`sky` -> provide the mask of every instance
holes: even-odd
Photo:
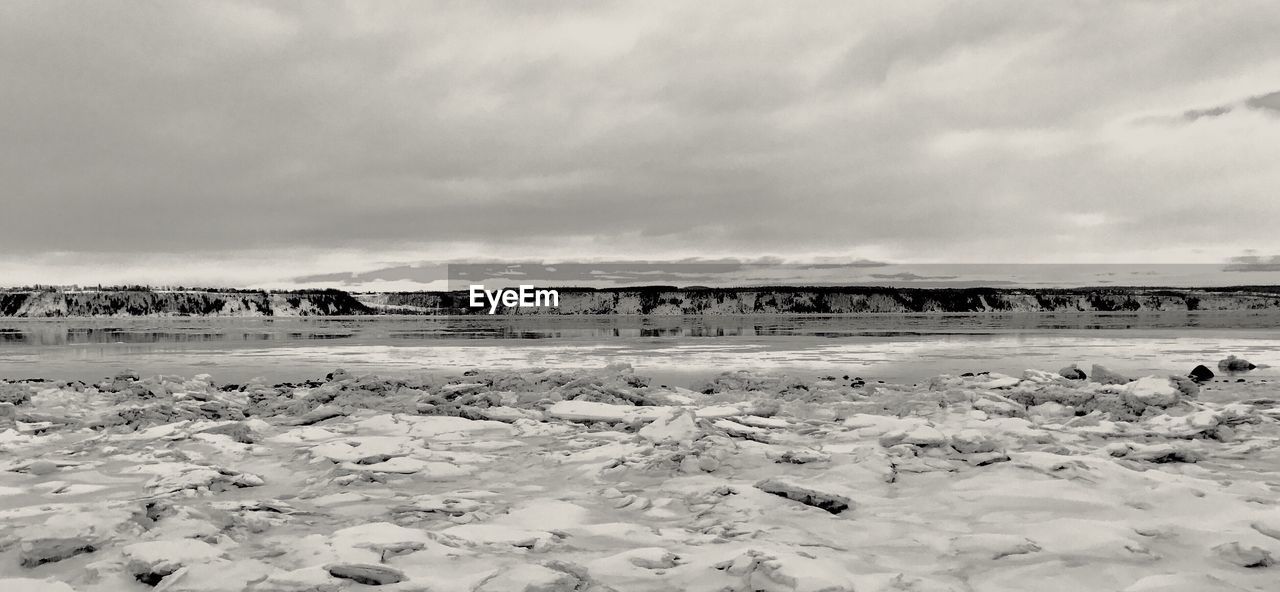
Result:
[[[461,262],[758,260],[791,262],[984,263],[1186,263],[1280,267],[1280,34],[1280,3],[1272,2],[668,2],[75,2],[12,0],[0,6],[0,285],[127,283],[284,287],[358,276],[368,284],[414,287],[398,270]]]

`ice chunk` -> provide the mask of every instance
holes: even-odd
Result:
[[[444,529],[442,533],[449,536],[480,544],[499,544],[530,548],[548,543],[555,538],[550,532],[522,528],[500,524],[463,524]]]
[[[1216,546],[1211,549],[1214,555],[1223,560],[1242,567],[1252,568],[1267,567],[1275,564],[1275,560],[1269,551],[1256,546],[1246,547],[1235,541]]]
[[[585,582],[577,575],[540,565],[524,564],[504,570],[485,580],[473,592],[516,592],[574,590],[583,589]]]
[[[838,514],[852,507],[853,503],[849,496],[843,492],[843,487],[833,484],[825,484],[803,483],[788,479],[780,478],[773,478],[760,481],[754,486],[762,491],[824,510],[832,514]]]
[[[1125,395],[1131,400],[1148,406],[1167,407],[1174,405],[1179,401],[1180,390],[1167,378],[1148,376],[1126,384],[1124,388]]]
[[[934,427],[926,425],[921,425],[907,430],[899,430],[884,434],[879,440],[880,444],[886,448],[900,444],[907,444],[920,447],[941,446],[946,444],[947,438],[941,431]]]
[[[316,457],[323,458],[336,462],[367,462],[372,459],[377,459],[377,463],[398,456],[405,456],[423,447],[416,439],[406,436],[359,436],[339,439],[321,444],[311,448],[311,454]]]
[[[154,586],[167,576],[188,565],[211,562],[224,556],[224,551],[199,539],[175,539],[143,542],[129,545],[122,549],[128,571],[139,580]]]
[[[370,464],[344,463],[343,468],[348,470],[406,474],[416,473],[431,465],[443,465],[443,467],[437,467],[437,471],[443,468],[446,473],[458,468],[448,463],[430,463],[419,459],[407,457],[395,457],[384,461]]]
[[[131,517],[130,512],[120,508],[100,505],[58,511],[50,515],[42,522],[17,529],[14,533],[20,542],[18,556],[20,564],[25,567],[34,567],[63,560],[80,554],[94,552],[108,539],[127,524]]]
[[[1114,372],[1102,365],[1094,364],[1089,375],[1089,380],[1105,385],[1123,385],[1133,380]]]
[[[155,588],[155,592],[242,592],[252,583],[263,579],[275,570],[269,565],[253,559],[239,559],[235,560],[217,560],[206,563],[199,563],[186,566],[165,577]]]
[[[1021,536],[1009,534],[986,533],[955,536],[950,543],[950,549],[954,554],[979,556],[994,560],[1013,555],[1018,555],[1038,552],[1042,549],[1036,542]]]
[[[820,559],[807,552],[796,552],[773,549],[762,551],[755,549],[748,549],[725,561],[714,564],[714,568],[744,583],[745,590],[762,591],[817,592],[853,592],[855,588],[854,575],[849,570],[849,564],[845,561],[833,559]]]
[[[379,586],[398,583],[405,580],[405,575],[400,570],[383,565],[340,563],[327,566],[328,573],[336,578],[351,580],[363,585]]]
[[[0,578],[0,590],[19,592],[76,592],[74,588],[68,584],[50,579],[46,580],[42,579],[26,578]]]
[[[376,522],[346,528],[333,532],[330,538],[331,542],[336,546],[373,549],[380,550],[386,548],[399,547],[432,542],[431,534],[423,530],[405,527],[387,522]]]
[[[1246,592],[1245,588],[1238,587],[1212,575],[1201,573],[1175,573],[1167,574],[1150,575],[1142,578],[1125,588],[1124,592]]]
[[[546,415],[552,418],[578,422],[594,422],[629,423],[641,421],[645,422],[652,421],[669,411],[665,407],[638,407],[588,401],[574,400],[557,402],[546,410]]]
[[[657,443],[691,441],[697,438],[700,433],[694,413],[688,410],[680,408],[669,408],[647,425],[639,430],[638,435],[650,441]]]

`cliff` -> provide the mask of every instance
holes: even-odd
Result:
[[[1197,289],[1108,288],[1104,289],[1006,289],[1000,288],[930,289],[861,287],[681,288],[659,286],[642,288],[594,289],[559,289],[559,308],[498,308],[498,314],[674,315],[926,313],[1180,311],[1280,309],[1280,287],[1260,287]],[[485,314],[489,311],[469,308],[467,292],[409,292],[357,295],[362,302],[381,312],[404,314]]]
[[[129,289],[123,290],[61,291],[51,290],[0,293],[0,316],[21,317],[101,317],[124,316],[206,316],[245,317],[268,316],[337,316],[369,314],[373,312],[347,293],[335,290],[292,292],[230,291],[161,291]]]
[[[666,316],[683,315],[1044,312],[1207,311],[1280,309],[1280,286],[1196,289],[1146,288],[1018,289],[994,288],[936,289],[853,287],[684,288],[658,286],[639,288],[594,289],[560,288],[558,308],[498,308],[498,314],[649,315]],[[132,289],[72,291],[45,290],[0,292],[0,316],[21,317],[187,316],[343,316],[379,314],[458,315],[487,314],[488,309],[471,309],[467,292],[348,293],[336,290],[285,292],[237,291],[171,291]]]

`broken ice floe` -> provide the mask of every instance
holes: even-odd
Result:
[[[491,591],[500,590],[1024,590],[1027,580],[1047,589],[1194,590],[1266,590],[1274,580],[1280,533],[1276,483],[1280,482],[1280,406],[1267,384],[1247,383],[1206,391],[1184,377],[1126,377],[1095,367],[1084,378],[1047,372],[938,377],[917,386],[871,384],[733,372],[691,390],[655,386],[622,367],[601,372],[474,372],[459,378],[386,379],[342,373],[301,385],[218,387],[211,378],[118,376],[100,383],[3,383],[0,441],[0,588],[90,592],[129,589],[181,592],[364,589]]]

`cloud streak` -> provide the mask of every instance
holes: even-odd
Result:
[[[1227,115],[1239,109],[1253,110],[1280,116],[1280,91],[1252,96],[1234,103],[1218,105],[1213,107],[1187,110],[1182,113],[1181,119],[1188,121],[1193,121],[1204,118],[1213,118]]]

